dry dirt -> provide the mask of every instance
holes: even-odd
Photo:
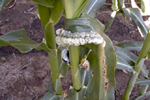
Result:
[[[49,63],[47,55],[47,53],[43,51],[32,50],[32,51],[26,54],[22,54],[18,51],[15,49],[11,47],[1,47],[0,50],[0,100],[40,100],[40,99],[47,91],[47,87],[49,79],[51,75]],[[40,22],[38,18],[35,13],[36,11],[36,5],[32,2],[29,0],[17,0],[17,1],[14,7],[10,8],[8,7],[13,3],[11,3],[5,7],[3,9],[0,14],[0,35],[2,35],[13,30],[24,28],[30,38],[37,42],[41,42],[43,37],[44,37]],[[128,18],[126,19],[129,23],[130,27],[127,26],[122,15],[118,15],[114,22],[112,26],[106,33],[111,39],[112,40],[114,44],[126,41],[133,40],[143,40],[140,35],[138,31],[134,22]],[[126,85],[129,78],[130,73],[127,74],[122,72],[121,70],[116,70],[116,83],[115,92],[116,100],[121,100],[122,97],[125,90]],[[108,22],[110,17],[111,10],[111,6],[106,5],[101,8],[102,9],[98,12],[97,17],[105,26]],[[70,85],[72,85],[70,72],[69,71],[67,75],[63,81],[63,87],[64,91],[67,91]],[[135,98],[137,96],[138,92],[138,88],[136,87],[133,91],[131,97],[131,98]],[[64,27],[63,24],[63,17],[57,25],[56,24],[56,29],[60,27]]]

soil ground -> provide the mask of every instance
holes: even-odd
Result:
[[[11,47],[1,47],[0,50],[0,100],[40,100],[40,99],[47,91],[47,86],[51,75],[49,63],[47,55],[47,53],[43,51],[32,50],[32,51],[26,54],[22,54],[18,51],[15,49]],[[41,42],[44,36],[42,30],[40,21],[36,15],[36,8],[37,10],[35,3],[34,3],[29,0],[17,0],[16,4],[11,8],[9,8],[12,3],[11,3],[5,7],[3,9],[0,13],[0,36],[8,32],[19,29],[24,28],[30,38],[37,42]],[[135,24],[131,19],[127,18],[127,20],[129,23],[130,27],[127,26],[122,15],[118,15],[113,23],[112,27],[105,33],[110,37],[114,44],[126,41],[136,41],[143,40],[140,35],[137,29]],[[127,74],[122,72],[121,70],[116,70],[116,83],[115,92],[116,100],[121,100],[122,97],[124,93],[126,85],[130,75],[130,73]],[[108,23],[110,17],[111,11],[111,6],[107,5],[106,5],[101,8],[96,17],[105,25]],[[69,71],[65,78],[62,79],[63,86],[63,90],[66,91],[68,90],[70,85],[72,85],[70,72]],[[131,98],[135,98],[138,94],[138,89],[136,86],[132,92],[131,97]],[[56,29],[62,27],[64,27],[63,22],[63,18],[61,18],[60,22],[56,25]],[[110,3],[109,0],[107,0],[107,3]]]

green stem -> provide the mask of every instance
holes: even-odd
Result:
[[[138,73],[132,73],[132,74],[129,80],[125,93],[123,97],[123,100],[129,100],[129,97],[133,88],[137,77],[138,77]]]
[[[80,90],[81,88],[81,78],[79,64],[79,46],[70,46],[69,49],[70,62],[72,77],[73,84],[73,88],[76,90]],[[65,10],[65,14],[67,19],[73,19],[76,11],[77,11],[83,2],[85,0],[63,0]],[[78,17],[80,16],[75,16]]]
[[[70,64],[71,68],[71,72],[72,76],[73,86],[75,90],[80,90],[81,88],[81,78],[79,64],[79,47],[74,46],[70,46],[69,49]]]
[[[46,42],[49,48],[52,49],[56,49],[56,45],[55,36],[54,24],[50,23],[48,23],[45,27],[45,36]]]
[[[42,25],[45,37],[47,45],[51,50],[52,48],[55,53],[53,55],[53,52],[51,53],[52,52],[48,52],[49,59],[52,75],[53,81],[56,93],[56,94],[60,95],[63,94],[61,82],[59,76],[60,73],[59,70],[58,58],[56,46],[55,35],[54,24],[49,22],[51,12],[50,8],[45,7],[40,5],[37,5],[39,13],[41,20]]]
[[[128,82],[128,83],[125,93],[123,97],[123,100],[129,100],[129,97],[134,86],[137,78],[140,72],[142,65],[143,67],[144,61],[145,60],[141,60],[146,57],[150,48],[150,30],[147,35],[143,45],[142,48],[142,49],[139,55],[134,68],[134,71],[131,76]]]

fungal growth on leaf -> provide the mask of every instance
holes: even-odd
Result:
[[[65,29],[61,28],[57,30],[56,31],[56,36],[57,34],[56,39],[56,43],[60,46],[70,46],[72,45],[77,46],[81,45],[90,44],[92,43],[96,45],[101,44],[103,44],[104,48],[106,44],[106,43],[103,38],[99,33],[91,31],[89,32],[76,32],[72,33],[71,31],[63,30]]]

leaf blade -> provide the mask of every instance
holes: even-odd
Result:
[[[1,0],[0,3],[0,11],[1,11],[3,7],[7,4],[13,0]]]
[[[140,31],[141,35],[142,36],[146,37],[146,36],[148,32],[148,28],[145,24],[143,20],[139,9],[137,8],[123,8],[123,12],[129,17],[133,19],[136,24],[140,29],[141,33]]]
[[[104,4],[106,0],[90,0],[88,5],[86,9],[86,13],[92,17],[95,17],[95,15],[98,11]]]
[[[143,41],[128,41],[130,42],[125,42],[117,44],[116,46],[123,48],[126,50],[135,50],[140,51],[142,47],[143,43]]]

